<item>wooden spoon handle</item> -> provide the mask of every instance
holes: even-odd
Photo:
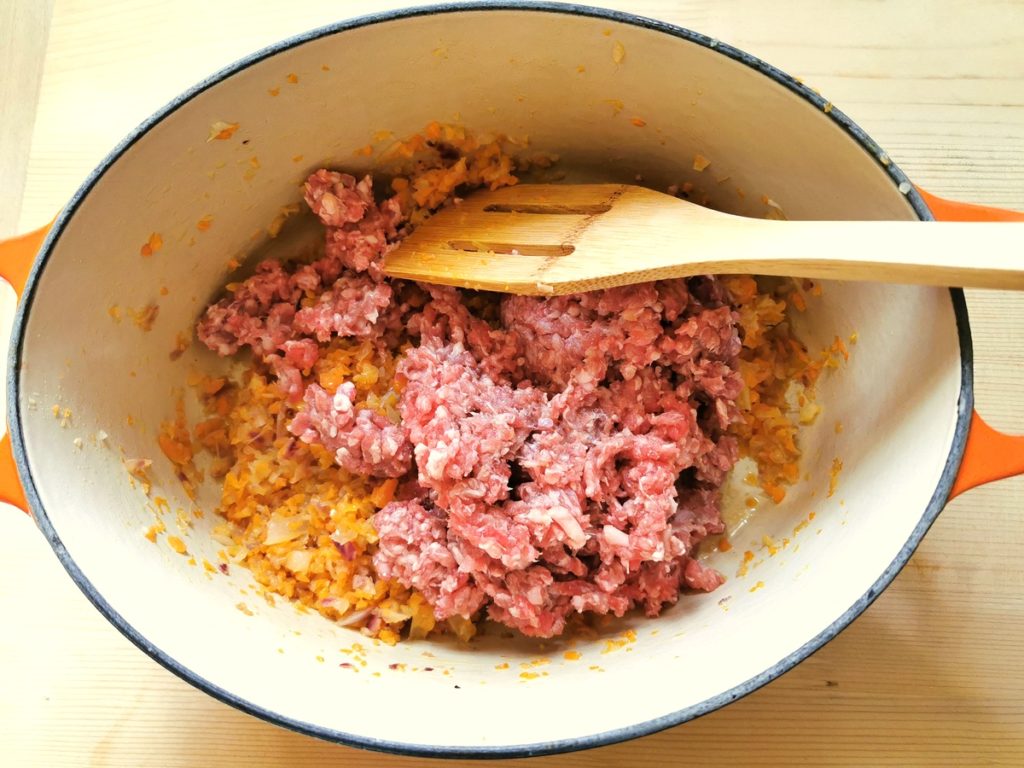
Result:
[[[618,284],[710,273],[744,273],[840,280],[856,280],[1005,289],[1024,289],[1024,223],[993,223],[870,221],[777,221],[729,217],[730,221],[692,219],[676,222],[648,217],[630,225],[637,244],[633,247],[624,239],[612,251],[629,255],[624,270],[622,258],[607,261],[607,276],[616,275]],[[579,280],[580,274],[587,274],[573,256],[550,261],[541,278],[563,290],[586,290],[613,284],[612,280]],[[594,233],[595,242],[600,233],[605,252],[609,252],[607,232]],[[595,250],[580,242],[581,254]],[[597,277],[591,262],[590,277]]]
[[[947,222],[927,222],[917,223],[886,221],[853,222],[763,221],[741,233],[742,237],[761,237],[746,248],[736,244],[735,254],[753,253],[758,256],[748,269],[742,260],[733,261],[733,269],[777,275],[793,275],[820,278],[1024,290],[1024,224]]]

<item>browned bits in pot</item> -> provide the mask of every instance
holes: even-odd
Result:
[[[175,346],[169,354],[169,358],[173,361],[179,359],[184,353],[187,350],[190,343],[190,334],[183,332],[179,332],[176,336],[176,341]]]
[[[138,310],[129,309],[128,312],[131,317],[134,324],[143,331],[147,332],[151,330],[159,314],[159,306],[154,303],[152,303]]]
[[[843,462],[837,457],[833,459],[829,476],[829,483],[827,497],[832,497],[837,489],[839,476],[843,468]]]

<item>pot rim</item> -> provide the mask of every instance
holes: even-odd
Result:
[[[874,601],[904,567],[949,498],[964,453],[973,407],[973,348],[966,302],[962,289],[950,288],[960,348],[961,384],[953,441],[940,478],[921,518],[898,553],[869,589],[830,625],[787,656],[748,680],[694,705],[650,720],[581,737],[503,746],[437,746],[374,738],[339,731],[285,716],[235,695],[190,670],[143,636],[106,601],[66,550],[43,505],[25,452],[19,385],[26,324],[35,296],[39,277],[69,222],[84,199],[112,165],[150,129],[199,94],[263,59],[323,37],[384,22],[441,14],[504,11],[555,13],[601,19],[657,31],[706,48],[754,69],[819,108],[840,129],[856,141],[905,196],[920,221],[934,221],[933,214],[906,175],[858,125],[819,94],[786,73],[752,55],[707,36],[675,25],[630,13],[585,5],[529,0],[476,0],[465,3],[446,3],[375,13],[325,25],[274,43],[228,65],[177,96],[143,122],[110,151],[79,187],[57,218],[32,267],[14,322],[7,375],[8,424],[14,456],[32,515],[66,570],[88,599],[126,638],[172,673],[216,699],[273,724],[328,741],[366,749],[415,756],[458,758],[513,758],[562,753],[608,745],[648,735],[710,713],[749,694],[790,670],[839,634]]]

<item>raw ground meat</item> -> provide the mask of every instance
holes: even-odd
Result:
[[[355,386],[350,382],[344,382],[333,395],[316,384],[309,385],[304,396],[305,408],[296,415],[288,429],[306,443],[316,442],[333,452],[338,465],[354,474],[384,477],[400,477],[409,470],[412,452],[405,427],[391,423],[382,415],[373,411],[354,408]]]
[[[391,198],[378,205],[374,202],[370,176],[358,182],[350,175],[320,170],[306,182],[306,202],[326,226],[325,255],[311,264],[299,266],[289,273],[279,261],[268,259],[257,266],[255,273],[206,310],[197,327],[198,339],[221,356],[233,354],[246,345],[272,366],[279,377],[292,377],[302,369],[287,356],[287,343],[308,337],[325,343],[335,336],[366,336],[372,334],[378,316],[391,304],[392,287],[383,280],[377,264],[397,234],[396,226],[401,216],[397,201]]]
[[[400,494],[374,516],[380,546],[373,559],[377,575],[421,592],[439,619],[486,616],[535,637],[556,636],[574,613],[622,614],[637,606],[654,617],[686,589],[712,591],[725,579],[693,557],[705,537],[723,532],[718,489],[737,458],[737,443],[726,431],[739,418],[738,320],[718,279],[710,276],[637,285],[585,294],[547,298],[504,296],[386,280],[379,261],[400,235],[401,215],[397,197],[375,203],[371,181],[320,169],[306,181],[306,202],[326,227],[324,256],[311,264],[289,267],[267,260],[226,298],[210,306],[198,326],[199,339],[222,356],[250,346],[297,409],[288,430],[305,442],[323,444],[341,468],[353,474],[402,478],[401,488],[417,488],[418,498]],[[399,425],[372,408],[358,408],[355,384],[346,381],[331,393],[310,373],[326,346],[339,337],[367,339],[401,356],[397,368]]]
[[[394,579],[420,591],[433,607],[438,618],[444,619],[454,615],[470,616],[479,610],[487,597],[468,574],[459,571],[457,563],[447,544],[447,528],[445,516],[432,507],[428,510],[420,501],[391,502],[376,517],[377,526],[383,531],[379,541],[379,561],[376,565],[379,577]]]
[[[295,315],[294,330],[301,334],[315,337],[317,341],[325,343],[335,336],[350,336],[359,337],[371,334],[381,311],[391,304],[392,288],[385,283],[375,282],[363,276],[352,276],[339,278],[330,289],[321,294],[315,304],[297,311]]]

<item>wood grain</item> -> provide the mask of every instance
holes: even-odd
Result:
[[[626,744],[529,763],[572,767],[685,765],[1024,765],[1024,520],[1024,477],[971,491],[949,505],[895,584],[843,634],[792,672],[738,703],[690,724]],[[689,26],[739,46],[808,81],[867,129],[916,182],[946,197],[1024,209],[1024,4],[993,0],[921,4],[911,0],[778,3],[648,0],[607,4]],[[299,736],[250,718],[201,694],[154,663],[110,628],[73,586],[28,518],[0,509],[0,691],[0,761],[10,766],[195,766],[428,765],[428,761],[365,753]],[[398,5],[375,2],[276,4],[155,0],[56,1],[20,220],[23,230],[48,220],[98,159],[137,122],[188,84],[258,46],[338,17]],[[1024,433],[1024,298],[1007,292],[969,292],[979,408],[996,427]],[[611,698],[601,706],[629,706]]]
[[[385,257],[383,270],[392,277],[533,296],[570,294],[658,280],[712,273],[741,273],[823,279],[1024,290],[1024,260],[1007,257],[1024,251],[1024,226],[1006,226],[1006,222],[938,222],[923,226],[916,222],[880,221],[777,221],[729,215],[646,187],[623,184],[521,184],[494,191],[475,192],[460,204],[441,210],[419,226]],[[626,252],[633,254],[626,264],[621,257]]]
[[[19,219],[36,110],[53,0],[10,0],[0,4],[0,103],[5,113],[0,123],[0,238],[14,235]]]

